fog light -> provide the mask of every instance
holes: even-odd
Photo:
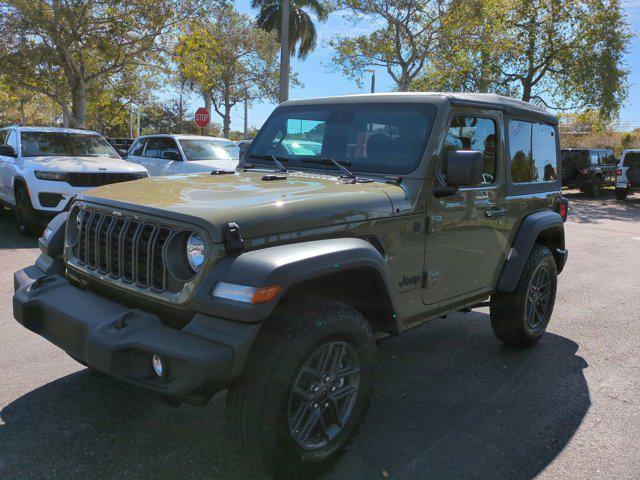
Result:
[[[160,356],[156,354],[153,354],[152,359],[152,363],[153,369],[155,373],[158,377],[162,377],[164,372],[164,365],[162,360]]]

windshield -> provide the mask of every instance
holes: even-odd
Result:
[[[623,166],[627,167],[640,164],[640,152],[626,152],[624,159],[624,161]]]
[[[348,166],[351,171],[404,174],[414,171],[421,159],[433,124],[436,108],[431,104],[402,103],[368,104],[347,104],[281,107],[274,112],[251,145],[248,152],[252,162],[257,157],[265,155],[275,155],[288,161],[288,169],[297,164],[307,166],[304,160],[316,158],[330,158]],[[335,169],[331,166],[317,167]]]
[[[22,157],[49,156],[80,156],[99,157],[120,158],[104,138],[98,135],[94,134],[71,133],[59,132],[21,132]]]
[[[187,161],[216,160],[238,160],[240,152],[238,146],[231,142],[218,142],[213,140],[191,139],[183,139],[179,141]]]

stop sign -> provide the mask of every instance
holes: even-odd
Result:
[[[207,109],[203,107],[199,107],[195,113],[195,120],[196,124],[201,128],[204,128],[209,125],[210,119],[210,115]]]

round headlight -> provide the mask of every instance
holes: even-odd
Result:
[[[205,245],[203,239],[198,233],[194,232],[189,235],[186,244],[186,250],[187,258],[192,269],[196,272],[198,271],[204,260],[205,254]]]

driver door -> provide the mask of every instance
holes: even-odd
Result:
[[[478,186],[462,187],[455,193],[437,197],[432,195],[428,209],[429,216],[425,250],[425,265],[426,279],[422,302],[431,305],[454,303],[492,288],[503,258],[508,250],[509,229],[506,221],[507,213],[506,209],[503,164],[504,141],[502,113],[493,111],[460,110],[453,113],[441,155],[439,172],[436,179],[440,186],[446,186],[447,156],[450,151],[461,150],[482,151],[484,158],[483,183]]]

